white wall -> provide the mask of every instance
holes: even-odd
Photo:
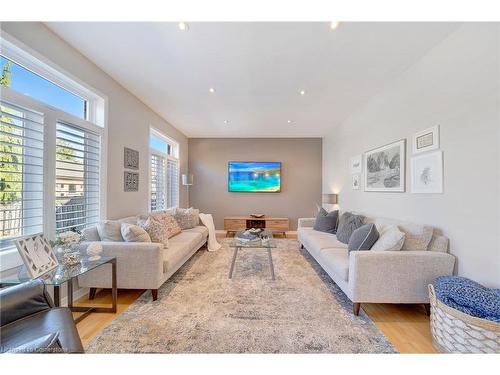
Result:
[[[500,180],[499,129],[500,125],[499,24],[464,24],[464,25],[424,56],[420,61],[368,102],[364,108],[335,128],[323,140],[323,192],[340,192],[340,207],[380,216],[391,217],[437,226],[449,237],[451,252],[458,258],[457,273],[489,286],[500,287],[500,249],[499,192]],[[406,193],[376,193],[359,190],[352,190],[349,163],[350,157],[403,138],[407,138],[407,156]],[[410,175],[411,139],[413,133],[438,124],[441,131],[441,148],[444,154],[444,194],[410,194]]]
[[[108,134],[107,193],[107,217],[113,219],[148,211],[149,127],[152,126],[179,142],[180,146],[181,173],[185,173],[187,169],[188,157],[188,144],[186,136],[164,120],[128,91],[76,50],[52,32],[41,23],[5,22],[1,24],[2,30],[23,43],[82,81],[103,93],[108,99]],[[140,179],[138,192],[123,192],[123,150],[124,146],[140,151]],[[187,206],[188,202],[187,190],[180,186],[181,193],[180,202],[181,206]],[[148,69],[142,66],[130,74],[141,74],[141,69]]]

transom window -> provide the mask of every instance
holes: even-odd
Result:
[[[178,143],[157,131],[151,128],[150,139],[150,152],[151,156],[150,163],[150,211],[159,211],[178,206],[179,202],[179,148]]]
[[[5,79],[4,86],[10,87],[16,91],[71,114],[82,119],[87,119],[87,101],[84,99],[59,86],[5,57],[0,54],[0,65],[2,68],[2,75]]]

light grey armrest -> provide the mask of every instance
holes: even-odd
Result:
[[[159,287],[163,273],[163,245],[155,243],[133,242],[116,242],[100,241],[95,243],[100,244],[103,248],[103,256],[114,256],[117,260],[117,279],[119,288],[153,289]],[[107,288],[111,287],[111,274],[110,269],[106,269],[107,266],[101,266],[79,277],[79,285],[83,287],[88,287]],[[83,251],[91,242],[81,243],[80,246]]]
[[[427,285],[431,283],[439,276],[452,274],[456,257],[446,253],[423,251],[351,251],[349,259],[349,277],[348,281],[352,296],[352,302],[383,303],[429,303]]]
[[[299,218],[298,221],[298,228],[305,227],[313,227],[315,222],[315,218]]]

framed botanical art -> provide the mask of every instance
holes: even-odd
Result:
[[[436,126],[429,128],[417,133],[413,137],[413,154],[416,154],[429,151],[435,150],[439,148],[439,126]]]
[[[436,152],[428,153],[412,157],[411,162],[411,193],[443,193],[443,155],[441,150]]]
[[[362,170],[362,155],[356,155],[350,159],[350,168],[351,174],[361,174]]]
[[[124,168],[138,170],[139,168],[139,152],[135,150],[125,147],[124,150]]]
[[[355,190],[359,190],[360,186],[361,180],[360,174],[356,174],[352,175],[352,189]]]
[[[404,139],[399,141],[383,146],[365,153],[364,164],[365,162],[365,183],[364,190],[368,192],[405,192],[405,168],[406,140]]]
[[[34,235],[19,239],[15,241],[17,249],[26,267],[29,274],[32,278],[36,278],[58,266],[58,262],[52,247],[43,234]]]

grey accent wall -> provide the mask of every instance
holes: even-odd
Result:
[[[339,203],[341,208],[432,225],[442,230],[450,239],[450,252],[457,257],[457,273],[489,286],[500,287],[499,195],[500,101],[499,51],[499,25],[491,23],[471,23],[463,25],[383,91],[369,101],[365,107],[330,132],[324,139],[323,166],[323,192],[339,192]],[[406,193],[384,193],[364,192],[364,181],[360,190],[352,190],[349,163],[350,157],[400,139],[407,139]],[[411,141],[413,133],[440,124],[441,146],[444,159],[444,194],[411,194]]]
[[[322,150],[322,139],[318,138],[260,139],[208,138],[189,138],[189,170],[194,176],[194,184],[189,191],[190,205],[198,208],[203,212],[214,215],[216,229],[223,229],[223,220],[224,216],[245,215],[252,213],[264,213],[269,216],[289,217],[291,229],[295,231],[298,217],[310,217],[314,212],[316,203],[320,203],[321,196]],[[281,193],[228,193],[228,178],[227,173],[228,161],[278,161],[282,163],[281,184]]]

